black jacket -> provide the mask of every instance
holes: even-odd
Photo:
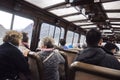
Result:
[[[110,51],[103,47],[99,47],[102,48],[107,54],[114,55],[114,53],[110,52]]]
[[[87,63],[96,65],[106,67],[115,69],[119,69],[120,71],[120,63],[114,56],[107,54],[106,54],[104,50],[98,47],[89,47],[91,48],[87,48],[79,53],[75,60],[75,61],[79,61]]]
[[[20,72],[26,75],[27,74],[29,73],[29,68],[28,64],[23,55],[18,48],[13,45],[9,43],[3,43],[0,47],[0,78],[4,76],[4,75],[15,74],[16,72],[16,74]]]

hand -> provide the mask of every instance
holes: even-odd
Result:
[[[23,52],[23,54],[26,58],[28,54],[29,54],[30,50],[26,48]]]

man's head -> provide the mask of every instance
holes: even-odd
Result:
[[[101,33],[97,30],[95,29],[91,29],[91,30],[87,32],[86,39],[87,45],[90,46],[98,46],[102,41],[102,37]]]
[[[60,39],[60,45],[64,46],[66,43],[65,39]]]

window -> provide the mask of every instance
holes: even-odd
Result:
[[[27,18],[15,15],[13,25],[13,30],[18,30],[16,31],[24,32],[28,33],[29,40],[29,44],[30,44],[32,35],[33,23],[34,23],[33,20],[31,20]]]
[[[55,44],[58,45],[60,36],[60,28],[58,27],[56,27],[54,39],[55,40]]]
[[[72,44],[73,36],[73,32],[72,31],[68,31],[67,33],[66,44],[68,45]]]
[[[54,33],[55,26],[51,25],[49,25],[49,29],[47,30],[49,30],[48,35],[49,36],[53,37],[53,33]]]
[[[60,33],[61,31],[60,38],[63,39],[64,37],[64,32],[65,34],[64,28],[61,28],[61,29]]]
[[[82,48],[82,45],[86,44],[86,37],[83,35],[81,35],[80,40],[80,45]]]
[[[77,44],[78,42],[79,34],[75,33],[74,35],[74,39],[73,44]]]
[[[48,36],[53,37],[54,37],[55,43],[57,46],[59,41],[60,35],[60,28],[56,26],[56,27],[52,25],[45,23],[43,23],[41,27],[40,36],[40,40],[43,40],[41,39]],[[62,29],[62,34],[64,33]],[[54,32],[55,30],[55,34]],[[62,35],[62,36],[63,36],[64,35]]]
[[[3,42],[3,37],[5,34],[5,32],[9,30],[11,25],[12,15],[12,14],[7,12],[1,11],[0,12],[0,44],[4,43]]]
[[[0,12],[0,24],[6,29],[10,29],[12,17],[12,14],[7,12],[1,11]]]
[[[40,40],[45,37],[49,36],[53,37],[53,33],[54,33],[55,26],[45,23],[43,23],[41,27],[40,36]]]

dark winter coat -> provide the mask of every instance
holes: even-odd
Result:
[[[91,47],[87,48],[79,53],[75,60],[75,61],[79,61],[87,63],[96,65],[106,67],[115,69],[119,69],[120,71],[120,62],[112,55],[106,54],[106,53],[102,48],[96,47]]]
[[[0,47],[0,79],[4,77],[6,77],[7,74],[8,77],[12,75],[10,74],[13,74],[13,76],[19,73],[20,72],[26,75],[27,74],[29,73],[29,69],[28,64],[23,55],[18,48],[10,43],[3,43]]]

